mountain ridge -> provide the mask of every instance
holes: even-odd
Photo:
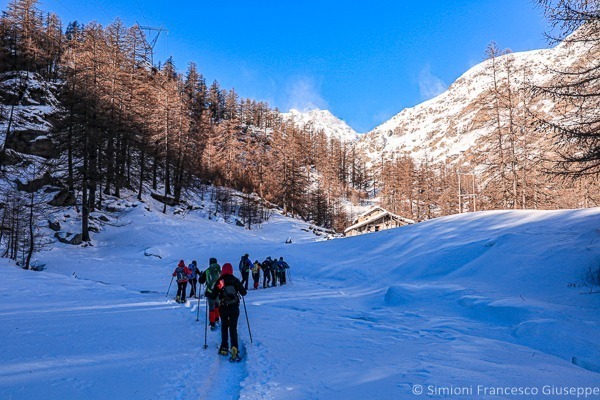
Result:
[[[451,162],[472,151],[482,138],[489,136],[491,129],[480,121],[482,117],[482,109],[486,107],[485,98],[491,90],[492,82],[489,72],[491,60],[487,59],[470,68],[459,77],[442,93],[414,106],[405,108],[371,130],[364,133],[357,133],[348,126],[356,134],[344,136],[346,140],[352,141],[368,155],[371,160],[381,159],[387,154],[398,154],[407,155],[419,160],[431,159],[435,162]],[[510,77],[512,90],[521,91],[526,86],[547,84],[554,76],[554,71],[563,70],[578,63],[589,49],[585,43],[571,41],[560,43],[553,48],[529,50],[501,55],[495,59],[504,69],[504,63],[511,62],[514,75]],[[327,118],[318,118],[327,110],[313,110],[306,112],[293,110],[283,115],[293,115],[296,122],[311,123],[331,136],[339,137],[338,124],[343,121],[327,111],[332,116]],[[554,105],[546,99],[537,99],[531,108],[544,114],[552,114]],[[517,102],[517,112],[524,112],[522,101]],[[333,126],[328,126],[327,122],[332,122]],[[535,141],[543,139],[539,137]]]

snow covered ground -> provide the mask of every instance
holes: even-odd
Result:
[[[23,271],[0,260],[0,399],[397,399],[436,398],[537,399],[600,398],[600,295],[589,274],[600,269],[600,209],[552,211],[514,211],[461,214],[397,229],[346,239],[316,241],[303,223],[276,215],[261,229],[249,231],[229,224],[204,219],[192,212],[184,216],[164,215],[154,209],[136,203],[124,210],[115,224],[94,236],[93,246],[85,248],[59,244],[39,258],[47,265],[44,272]],[[220,333],[207,331],[208,349],[204,350],[204,304],[193,301],[181,306],[173,301],[174,287],[166,294],[176,261],[196,259],[203,268],[211,257],[236,265],[244,252],[261,261],[267,256],[283,256],[291,266],[291,277],[287,286],[250,291],[246,298],[252,342],[243,312],[238,325],[245,359],[236,365],[217,355]],[[291,236],[293,244],[283,244]]]

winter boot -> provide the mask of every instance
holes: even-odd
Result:
[[[222,345],[219,350],[218,354],[225,356],[229,355],[228,346],[225,345],[225,346]]]
[[[211,322],[210,325],[210,329],[211,331],[215,331],[216,329],[216,324],[213,322]]]
[[[177,303],[181,303],[180,296],[176,296],[175,300]]]

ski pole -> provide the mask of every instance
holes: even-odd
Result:
[[[197,313],[197,317],[196,322],[200,321],[199,320],[200,300],[201,295],[200,297],[199,293],[202,292],[202,287],[203,285],[201,284],[199,289],[201,291],[196,294],[198,298]]]
[[[252,336],[249,321],[248,315],[246,307],[245,299],[243,295],[242,297],[244,308],[245,313],[246,317],[249,334],[250,340],[251,345],[252,343]]]
[[[207,299],[205,295],[205,306],[206,304],[205,311],[206,309],[205,316],[205,327],[204,334],[205,332],[204,339],[204,344],[203,348],[206,350],[208,346],[207,345],[207,335],[208,317],[208,297]]]
[[[169,286],[167,293],[165,297],[168,297],[170,289],[171,286],[174,278],[173,275],[170,283]]]

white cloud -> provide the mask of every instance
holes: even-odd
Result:
[[[305,111],[317,108],[320,109],[327,109],[328,107],[327,102],[321,97],[320,90],[320,84],[310,77],[302,76],[304,77],[298,77],[289,82],[286,89],[287,103],[287,108],[290,109],[294,108],[301,111]]]
[[[420,93],[423,99],[426,100],[430,99],[444,92],[447,88],[445,82],[431,73],[429,63],[419,72],[419,87]]]

